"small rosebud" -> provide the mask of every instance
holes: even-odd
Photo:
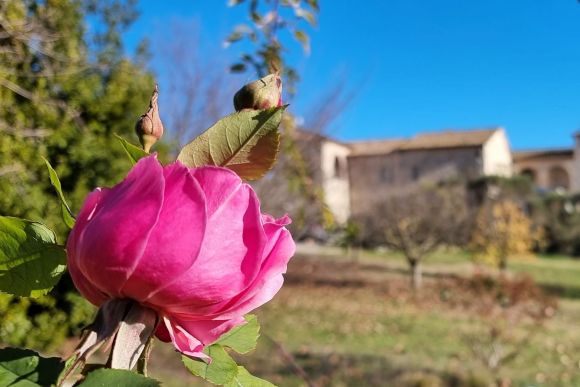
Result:
[[[282,106],[282,82],[280,76],[277,74],[270,74],[260,79],[245,85],[234,95],[234,105],[236,112],[245,109],[254,109],[254,110],[271,108],[273,107]]]
[[[164,128],[160,118],[158,106],[158,86],[156,85],[151,98],[148,111],[140,117],[135,127],[135,131],[144,150],[148,153],[153,144],[154,144],[163,136]]]

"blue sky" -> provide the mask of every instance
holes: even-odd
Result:
[[[411,136],[419,131],[505,126],[513,148],[559,147],[572,145],[572,133],[580,128],[580,5],[574,0],[501,0],[472,1],[460,0],[369,0],[358,2],[351,0],[321,0],[321,11],[318,28],[309,30],[312,41],[312,54],[306,58],[297,44],[291,44],[290,62],[300,71],[302,80],[290,108],[299,116],[305,114],[334,82],[346,80],[346,90],[356,90],[356,97],[330,129],[330,134],[344,140]],[[233,26],[246,20],[245,7],[228,8],[225,0],[178,0],[168,1],[140,0],[141,17],[125,36],[129,50],[144,36],[156,41],[172,38],[169,26],[175,22],[185,23],[198,30],[205,50],[212,55],[223,56],[225,62],[234,62],[238,53],[236,47],[224,49],[221,44]],[[171,69],[152,60],[152,66],[161,80]]]

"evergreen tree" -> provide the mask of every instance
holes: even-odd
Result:
[[[48,179],[48,175],[42,157],[48,159],[59,174],[64,190],[74,209],[78,209],[87,192],[98,186],[106,186],[120,180],[130,166],[114,134],[131,137],[136,119],[145,111],[153,86],[152,75],[145,70],[139,56],[132,59],[124,57],[121,41],[121,33],[137,17],[134,1],[110,0],[106,1],[56,0],[5,0],[0,3],[0,193],[0,213],[32,219],[43,219],[59,231],[59,241],[64,241],[66,229],[60,219],[60,206]],[[90,30],[85,24],[88,18],[92,21]]]

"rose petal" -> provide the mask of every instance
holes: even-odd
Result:
[[[295,252],[295,244],[289,231],[276,225],[272,224],[271,226],[265,225],[266,234],[271,237],[270,241],[274,240],[275,244],[269,250],[268,254],[264,261],[259,274],[252,284],[242,293],[237,297],[231,300],[229,304],[223,306],[222,311],[215,316],[221,318],[232,318],[235,316],[243,315],[271,300],[280,289],[283,283],[283,275],[286,271],[288,262]]]
[[[204,359],[210,359],[207,355],[203,353],[204,345],[180,326],[175,324],[167,318],[163,319],[167,331],[175,348],[182,353],[188,356]]]
[[[146,300],[156,289],[164,287],[177,273],[181,273],[189,269],[197,257],[204,237],[206,221],[205,196],[196,180],[191,175],[188,169],[180,163],[176,163],[164,168],[165,186],[164,201],[162,210],[149,238],[147,247],[134,271],[129,277],[124,287],[121,291],[125,296],[137,300]]]
[[[252,189],[246,184],[242,184],[238,176],[223,168],[205,167],[194,170],[193,175],[198,180],[207,200],[206,205],[208,217],[204,239],[199,255],[192,267],[149,298],[148,302],[164,306],[166,312],[172,312],[176,306],[181,306],[199,316],[212,312],[213,306],[236,296],[248,286],[258,274],[262,259],[262,253],[265,243],[265,235],[262,229],[259,202]],[[218,202],[215,198],[221,198],[222,202]]]
[[[242,317],[238,317],[228,320],[212,320],[190,321],[179,320],[179,326],[200,341],[205,346],[210,345],[219,339],[219,337],[233,328],[245,323],[245,319]]]
[[[75,226],[71,232],[67,241],[67,260],[69,272],[73,281],[80,293],[92,303],[97,306],[106,301],[108,297],[91,283],[89,279],[81,272],[78,266],[78,253],[77,249],[80,236],[89,220],[98,210],[99,204],[108,190],[98,188],[88,195],[76,219]]]
[[[111,189],[101,202],[99,211],[94,215],[83,230],[78,243],[79,268],[92,283],[111,297],[122,297],[119,291],[124,284],[127,277],[135,268],[145,249],[150,233],[157,221],[163,202],[164,186],[163,171],[155,155],[140,160],[131,171],[125,180]]]

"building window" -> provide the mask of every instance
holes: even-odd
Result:
[[[382,168],[380,172],[380,181],[384,183],[390,184],[393,183],[393,174],[391,168],[390,168],[387,166],[386,166]]]
[[[553,166],[549,171],[549,179],[550,189],[556,189],[561,188],[567,190],[570,188],[570,179],[567,171],[563,167],[559,166]]]
[[[413,181],[417,181],[420,177],[420,168],[417,166],[413,166],[411,172],[411,177]]]
[[[537,184],[536,181],[536,171],[530,168],[527,168],[521,171],[521,175],[524,176],[528,177],[532,183]]]
[[[333,177],[336,178],[342,179],[347,177],[346,167],[346,160],[337,156],[334,160],[333,173]]]

